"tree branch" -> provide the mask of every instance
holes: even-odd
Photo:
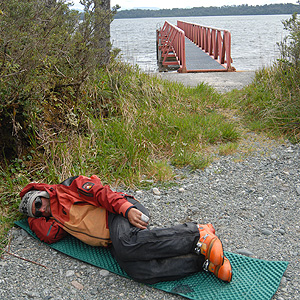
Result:
[[[48,269],[46,266],[31,260],[21,257],[6,250],[4,250],[4,252],[19,259],[35,264],[45,268]]]

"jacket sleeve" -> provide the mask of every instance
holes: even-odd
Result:
[[[127,217],[127,214],[130,208],[134,207],[125,197],[125,195],[117,192],[112,191],[108,185],[103,186],[99,178],[94,174],[91,178],[80,176],[75,180],[77,185],[77,192],[79,193],[79,197],[83,200],[90,203],[92,198],[96,203],[93,205],[102,206],[110,212],[122,215],[122,216]]]
[[[28,184],[21,190],[20,195],[21,199],[28,191],[33,190],[46,191],[50,194],[51,194],[50,190],[55,190],[55,186],[57,185],[49,185],[44,183],[40,183],[32,182]]]
[[[28,220],[29,225],[31,230],[35,233],[40,240],[49,244],[54,243],[60,240],[67,235],[67,232],[61,228],[55,220],[51,219],[46,219],[45,217],[37,218],[33,218],[29,217]]]

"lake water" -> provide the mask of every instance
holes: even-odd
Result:
[[[139,65],[142,70],[148,72],[158,72],[156,57],[156,29],[161,28],[166,20],[172,24],[176,25],[178,20],[195,23],[209,27],[230,30],[232,38],[231,52],[232,51],[233,66],[238,70],[255,70],[271,64],[279,55],[278,47],[276,43],[281,41],[287,33],[283,28],[282,21],[290,18],[290,15],[265,15],[263,16],[224,16],[202,17],[161,18],[123,19],[117,19],[112,22],[111,27],[111,39],[113,46],[122,49],[122,59],[127,62]]]

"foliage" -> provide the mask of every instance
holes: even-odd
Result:
[[[283,21],[284,29],[289,31],[289,33],[279,45],[280,47],[282,59],[283,62],[286,66],[291,67],[297,72],[299,72],[300,68],[300,20],[295,12],[292,17],[290,19]]]
[[[138,69],[113,59],[108,66],[95,69],[95,77],[89,77],[85,83],[85,91],[80,101],[71,112],[66,108],[68,97],[61,98],[57,92],[54,101],[59,109],[52,107],[52,113],[56,115],[57,127],[50,126],[46,121],[47,114],[43,117],[44,123],[33,119],[30,144],[27,154],[5,162],[0,169],[0,210],[2,216],[0,222],[0,243],[4,232],[11,226],[11,222],[21,216],[16,212],[19,202],[18,193],[27,183],[34,181],[52,184],[60,182],[70,176],[79,174],[88,175],[97,174],[106,183],[111,185],[142,186],[150,179],[157,182],[172,180],[175,174],[174,167],[190,166],[195,169],[205,167],[210,161],[210,157],[205,155],[204,149],[209,145],[238,140],[239,136],[234,123],[229,122],[216,111],[220,96],[211,88],[203,84],[195,88],[188,88],[176,83],[166,82],[154,76],[144,74]],[[60,113],[61,109],[66,115],[63,120],[68,120],[67,126],[60,122]]]
[[[29,1],[7,0],[0,0],[0,7],[0,77],[0,118],[1,124],[0,131],[2,138],[0,142],[1,153],[0,157],[7,156],[22,155],[28,145],[35,139],[37,127],[43,122],[48,123],[55,131],[61,127],[73,124],[71,118],[76,110],[87,79],[93,76],[96,67],[107,63],[107,57],[106,53],[109,46],[102,41],[109,41],[109,32],[98,30],[102,25],[105,29],[111,21],[113,13],[109,10],[102,13],[96,11],[96,4],[100,1],[81,1],[85,6],[85,17],[83,21],[79,21],[79,12],[71,10],[65,0],[35,0]],[[67,113],[62,109],[68,107]]]
[[[107,9],[108,1],[92,0],[94,1],[82,0],[85,9],[82,20],[79,19],[79,13],[71,9],[65,0],[32,0],[28,1],[10,0],[0,0],[0,158],[0,243],[2,243],[4,234],[16,217],[19,200],[16,194],[30,181],[45,178],[56,180],[61,174],[60,166],[53,170],[59,160],[62,164],[67,163],[62,159],[68,159],[67,155],[57,158],[55,150],[64,144],[66,153],[73,151],[66,146],[78,132],[85,132],[88,126],[84,112],[80,107],[80,99],[85,96],[86,83],[94,80],[97,68],[104,65],[108,62],[110,48],[109,39],[109,25],[117,8]]]
[[[170,180],[174,177],[173,167],[180,167],[189,165],[193,168],[201,168],[207,166],[210,157],[205,157],[203,149],[208,145],[238,140],[239,136],[234,123],[228,121],[216,112],[217,104],[220,97],[213,89],[202,84],[195,88],[188,88],[179,84],[166,82],[156,77],[141,73],[138,69],[117,61],[112,61],[110,65],[98,69],[95,78],[87,79],[85,93],[73,114],[69,116],[69,126],[62,126],[57,131],[41,122],[36,126],[29,153],[23,157],[17,158],[12,162],[5,165],[2,170],[1,201],[16,201],[16,194],[27,183],[31,181],[42,181],[50,183],[57,183],[72,175],[81,174],[89,175],[96,174],[103,178],[104,183],[113,184],[117,183],[129,186],[139,185],[142,180],[147,179],[158,181]],[[57,102],[66,113],[63,102]]]
[[[243,113],[249,125],[252,130],[260,130],[279,135],[285,135],[293,142],[300,142],[300,63],[299,59],[300,43],[300,21],[295,13],[291,18],[283,22],[285,29],[289,31],[288,37],[280,43],[281,57],[272,67],[259,70],[256,74],[254,82],[249,86],[241,91],[228,94],[226,97],[235,103],[235,107],[240,109]]]
[[[239,137],[234,124],[227,121],[215,111],[219,97],[212,89],[202,84],[195,88],[188,88],[183,86],[165,82],[157,78],[141,73],[138,69],[114,60],[110,65],[97,70],[96,79],[87,80],[85,93],[77,107],[80,115],[73,114],[73,126],[65,127],[61,126],[60,131],[55,132],[41,124],[36,137],[36,144],[39,145],[33,156],[33,161],[26,164],[32,171],[31,180],[38,180],[46,177],[48,182],[58,182],[71,175],[78,174],[97,174],[110,183],[119,182],[128,186],[138,184],[142,178],[148,177],[155,180],[161,180],[163,176],[172,177],[168,171],[163,175],[155,169],[169,161],[175,166],[191,165],[196,168],[204,165],[207,159],[202,156],[202,149],[208,144],[213,144],[230,141],[236,141]]]

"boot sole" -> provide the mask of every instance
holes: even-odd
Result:
[[[231,265],[229,260],[225,257],[224,259],[224,263],[225,264],[216,266],[212,263],[210,262],[208,267],[207,268],[206,270],[205,268],[203,269],[212,273],[219,279],[225,282],[231,282],[233,274]],[[223,266],[223,271],[222,269]]]
[[[216,267],[214,272],[215,276],[223,281],[230,282],[232,279],[232,270],[230,271],[226,279],[221,277],[219,277],[219,271],[221,267],[221,265]],[[230,265],[230,262],[229,263]]]

